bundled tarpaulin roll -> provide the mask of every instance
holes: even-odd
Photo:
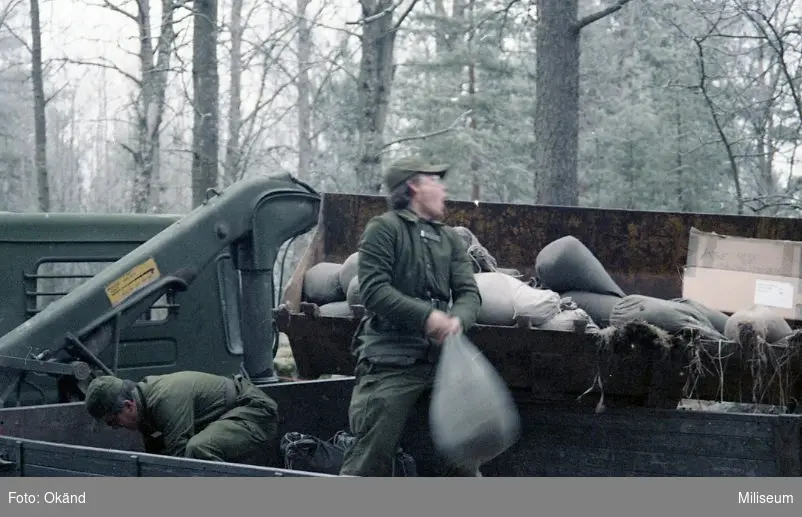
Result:
[[[481,465],[499,456],[516,442],[520,434],[520,416],[506,383],[479,349],[463,334],[446,338],[438,365],[430,403],[429,419],[433,442],[438,450],[456,465],[468,470],[478,469]]]
[[[540,287],[553,290],[561,293],[567,291],[580,291],[611,295],[619,297],[625,296],[624,292],[615,282],[598,259],[583,243],[573,236],[564,236],[546,245],[538,254],[535,261],[535,276]]]

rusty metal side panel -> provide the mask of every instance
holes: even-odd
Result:
[[[783,406],[802,397],[802,355],[795,353],[782,367],[783,375],[779,376],[773,363],[762,366],[766,371],[756,372],[753,358],[733,344],[722,344],[721,351],[688,345],[682,338],[675,339],[670,354],[664,356],[649,335],[620,329],[618,335],[625,345],[599,354],[599,343],[592,335],[514,327],[475,325],[467,334],[496,368],[511,388],[527,390],[535,400],[559,401],[568,407],[577,406],[576,398],[592,386],[597,375],[601,375],[606,404],[654,407],[676,407],[682,398],[768,404]],[[353,375],[355,363],[350,346],[359,319],[320,316],[313,311],[294,313],[280,309],[276,313],[279,330],[289,335],[299,377],[312,379],[329,374]],[[598,401],[600,390],[597,386],[582,402],[593,404]],[[728,358],[720,361],[715,358],[720,355]]]
[[[632,348],[602,359],[599,355],[597,340],[591,335],[556,331],[536,330],[523,327],[503,327],[476,325],[468,333],[469,337],[496,368],[511,388],[527,390],[533,400],[561,402],[575,407],[577,397],[592,387],[597,374],[602,375],[605,398],[607,405],[631,405],[657,407],[676,407],[681,398],[681,388],[684,383],[680,350],[676,350],[673,358],[656,357],[660,352],[649,343],[633,343]],[[325,374],[353,375],[355,363],[350,347],[351,339],[358,323],[357,318],[337,318],[279,310],[276,314],[279,330],[289,335],[299,375],[303,378],[317,378]],[[596,405],[599,394],[598,390],[582,399],[582,404]]]
[[[534,261],[539,250],[551,241],[570,234],[582,241],[597,257],[625,292],[667,298],[680,297],[682,290],[682,271],[686,261],[690,227],[744,237],[796,240],[802,238],[802,219],[640,211],[483,203],[477,206],[469,202],[449,202],[446,223],[467,226],[498,261],[500,266],[518,269],[527,276],[533,276]],[[355,251],[361,233],[370,218],[387,210],[384,197],[338,194],[325,194],[326,213],[322,221],[325,231],[324,260],[342,262]]]

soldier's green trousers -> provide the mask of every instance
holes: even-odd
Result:
[[[264,466],[273,466],[276,461],[278,411],[276,402],[247,381],[242,381],[236,407],[232,408],[191,438],[185,447],[185,456],[189,458]]]
[[[410,366],[377,365],[361,361],[355,369],[356,383],[353,390],[349,411],[349,426],[356,439],[346,452],[340,474],[345,475],[371,477],[393,476],[393,466],[399,441],[403,435],[408,418],[421,397],[428,397],[433,385],[436,365],[421,363]],[[440,468],[437,475],[448,476],[480,476],[480,472],[467,472],[449,465],[439,457]]]

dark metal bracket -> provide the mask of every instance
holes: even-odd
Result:
[[[0,355],[0,367],[3,367],[24,372],[34,372],[55,375],[63,375],[72,376],[80,380],[87,379],[91,372],[89,365],[85,362],[79,361],[68,363],[53,362],[30,358],[18,358]]]

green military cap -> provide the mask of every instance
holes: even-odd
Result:
[[[87,389],[85,401],[85,406],[90,415],[96,418],[101,418],[114,410],[117,399],[123,388],[123,380],[114,376],[101,376],[92,380]]]
[[[393,162],[388,168],[385,174],[385,186],[391,191],[404,182],[417,174],[431,174],[444,177],[447,171],[451,168],[450,164],[438,164],[427,161],[422,158],[415,156],[410,156],[399,159]]]

